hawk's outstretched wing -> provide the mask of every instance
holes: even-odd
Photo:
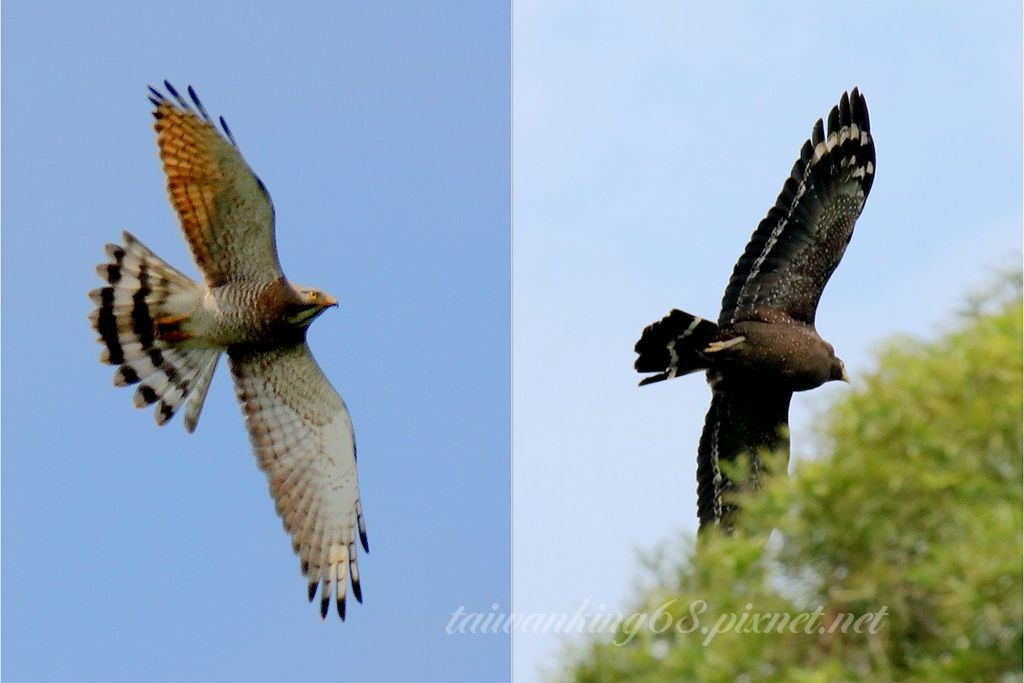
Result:
[[[357,536],[366,552],[368,548],[358,486],[355,443],[350,417],[344,402],[328,381],[304,342],[270,348],[263,346],[240,346],[228,348],[230,365],[249,434],[261,468],[266,473],[277,510],[293,540],[293,548],[300,557],[302,570],[309,584],[310,601],[321,585],[321,615],[326,616],[332,592],[336,587],[337,611],[344,620],[347,577],[351,577],[353,595],[362,602],[355,542]]]
[[[797,321],[813,324],[818,301],[827,282],[843,255],[874,179],[875,151],[864,96],[855,88],[829,113],[827,137],[822,122],[818,120],[775,204],[758,226],[733,272],[723,298],[719,325],[731,325],[741,320],[758,319],[756,308],[781,310]]]
[[[729,513],[733,506],[722,499],[723,493],[737,488],[722,468],[722,462],[734,462],[743,454],[749,454],[751,471],[747,487],[757,489],[764,464],[758,454],[759,449],[777,450],[788,446],[788,411],[792,392],[785,390],[728,378],[716,371],[710,371],[707,376],[713,391],[712,403],[706,418],[698,450],[697,476],[698,484],[697,496],[700,525],[720,523],[731,527],[732,517]]]
[[[165,80],[165,85],[173,101],[151,87],[160,156],[168,181],[168,192],[198,266],[210,287],[233,281],[267,282],[283,276],[277,255],[274,232],[274,210],[267,190],[242,157],[224,120],[219,119],[225,135],[218,131],[192,88],[188,88],[191,105]]]

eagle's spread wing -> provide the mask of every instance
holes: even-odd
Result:
[[[730,379],[715,371],[710,371],[707,376],[714,394],[699,444],[697,473],[698,487],[698,515],[701,525],[720,523],[731,526],[731,504],[723,501],[722,493],[737,488],[720,465],[724,462],[735,462],[742,454],[749,454],[751,470],[747,488],[758,488],[764,464],[757,453],[761,449],[777,450],[788,447],[788,411],[792,392]]]
[[[198,266],[210,287],[233,281],[265,282],[282,276],[275,245],[273,206],[267,190],[242,157],[224,120],[220,120],[225,136],[218,131],[191,86],[188,90],[191,105],[165,80],[165,85],[173,101],[151,87],[160,156],[168,181],[168,192]]]
[[[875,151],[869,128],[868,112],[864,98],[855,87],[829,114],[827,137],[822,122],[818,120],[775,204],[758,226],[734,270],[723,298],[719,325],[730,325],[739,321],[760,318],[757,309],[771,309],[783,311],[797,321],[813,324],[818,301],[827,282],[843,255],[874,179]]]
[[[302,570],[309,584],[310,601],[321,585],[321,615],[326,615],[334,586],[338,611],[344,620],[347,578],[350,577],[355,599],[362,601],[355,543],[357,535],[365,551],[368,547],[357,480],[355,442],[349,414],[343,400],[327,380],[305,342],[269,348],[265,346],[232,346],[228,352],[236,389],[259,465],[267,475],[277,511],[293,539],[293,547],[300,557]]]

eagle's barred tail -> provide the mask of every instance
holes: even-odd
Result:
[[[107,285],[89,292],[96,307],[89,317],[104,347],[99,360],[104,363],[119,366],[113,377],[116,387],[139,383],[133,400],[137,407],[156,404],[155,417],[158,424],[165,424],[185,404],[185,425],[189,432],[194,431],[220,352],[214,349],[180,348],[157,331],[161,321],[179,320],[192,312],[203,292],[199,285],[161,259],[129,233],[124,232],[122,245],[109,244],[105,249],[110,261],[97,266],[97,272]]]
[[[635,346],[635,351],[639,355],[635,362],[637,372],[658,372],[640,382],[641,386],[694,372],[709,367],[701,353],[712,341],[718,332],[717,324],[674,308],[665,318],[648,326]]]

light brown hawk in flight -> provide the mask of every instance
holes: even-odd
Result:
[[[362,601],[355,543],[356,535],[366,552],[368,547],[358,487],[355,439],[347,408],[314,359],[305,341],[309,324],[337,301],[325,292],[291,283],[283,274],[275,246],[273,205],[264,185],[245,162],[225,121],[221,117],[222,136],[190,86],[190,103],[165,81],[170,98],[150,87],[160,156],[168,181],[168,192],[206,286],[200,285],[158,257],[131,234],[123,233],[123,245],[107,245],[108,261],[96,269],[107,285],[89,293],[97,307],[90,318],[103,346],[101,362],[118,366],[113,378],[116,386],[139,384],[133,399],[137,407],[155,404],[156,423],[163,425],[182,407],[187,431],[194,431],[219,357],[226,351],[251,442],[301,564],[312,601],[320,587],[320,614],[325,617],[333,593],[339,615],[344,620],[347,580],[357,600]]]

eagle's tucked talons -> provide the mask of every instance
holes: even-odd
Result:
[[[749,455],[750,474],[742,488],[759,488],[764,467],[759,451],[789,452],[788,408],[793,392],[813,389],[830,380],[850,381],[844,365],[814,328],[815,312],[824,287],[843,255],[875,177],[875,151],[865,99],[856,87],[831,110],[826,125],[818,119],[774,205],[756,229],[732,273],[724,295],[717,324],[678,310],[646,328],[635,346],[635,369],[641,373],[655,373],[639,382],[644,385],[703,370],[712,389],[712,400],[698,448],[698,515],[701,527],[720,526],[728,532],[735,522],[737,509],[722,494],[741,489],[721,466]]]

